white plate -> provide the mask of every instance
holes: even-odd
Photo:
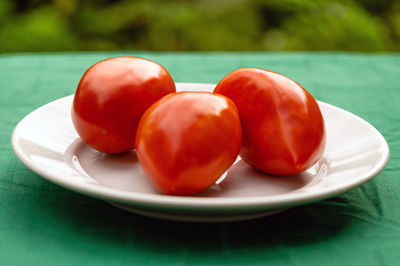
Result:
[[[163,195],[154,190],[147,180],[138,162],[134,151],[121,155],[107,155],[94,151],[82,142],[75,131],[70,118],[70,111],[73,95],[52,102],[37,109],[24,118],[16,127],[12,136],[12,146],[17,157],[29,168],[46,179],[69,189],[91,196],[105,200],[120,208],[144,215],[167,219],[189,221],[233,221],[249,219],[268,215],[291,207],[324,199],[351,189],[370,180],[383,169],[389,159],[389,148],[383,136],[371,125],[357,116],[339,108],[325,103],[319,102],[326,123],[327,133],[327,146],[323,158],[311,169],[297,176],[283,177],[275,177],[262,174],[252,169],[239,158],[215,185],[202,194],[188,197]],[[187,83],[177,83],[177,90],[194,90],[213,91],[214,84]]]

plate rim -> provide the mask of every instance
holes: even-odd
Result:
[[[372,125],[360,117],[344,109],[322,101],[317,101],[320,106],[325,105],[329,108],[345,113],[372,129],[383,145],[382,156],[373,168],[370,169],[358,177],[356,181],[346,186],[329,188],[311,193],[302,194],[297,193],[293,195],[289,194],[280,194],[280,195],[232,198],[232,197],[223,198],[186,196],[176,196],[126,191],[100,185],[70,181],[60,172],[45,169],[40,167],[27,157],[18,143],[21,125],[32,115],[41,111],[49,106],[54,104],[59,101],[67,100],[67,98],[73,98],[73,94],[52,101],[35,109],[19,121],[12,132],[11,139],[12,149],[19,160],[28,168],[46,180],[73,191],[93,197],[105,200],[128,204],[133,206],[160,207],[187,209],[218,209],[225,210],[250,208],[268,210],[300,205],[328,198],[352,189],[367,182],[376,176],[387,165],[390,155],[389,145],[383,135]],[[190,85],[211,87],[216,85],[211,83],[198,83],[176,82],[177,86],[185,86]]]

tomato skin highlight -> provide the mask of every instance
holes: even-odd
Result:
[[[143,58],[126,56],[107,59],[96,63],[87,70],[81,79],[76,91],[71,112],[71,116],[75,129],[83,141],[94,149],[105,153],[116,154],[128,151],[135,148],[135,136],[138,124],[143,113],[155,102],[164,96],[176,91],[174,82],[167,70],[157,63]]]
[[[243,132],[243,142],[240,154],[241,158],[256,169],[269,174],[278,175],[291,175],[300,173],[306,170],[317,162],[323,154],[326,142],[326,135],[324,121],[318,104],[311,94],[300,85],[287,77],[277,73],[262,69],[248,68],[242,68],[232,72],[222,79],[217,85],[214,92],[226,96],[234,101],[239,111]]]
[[[146,111],[139,124],[136,139],[136,148],[138,159],[151,183],[161,192],[172,195],[190,195],[203,191],[212,185],[230,166],[235,160],[240,151],[242,136],[240,121],[236,106],[231,100],[223,96],[205,92],[180,92],[165,96]]]

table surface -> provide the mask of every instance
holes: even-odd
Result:
[[[154,265],[390,265],[396,265],[400,257],[400,105],[400,54],[306,53],[173,53],[122,52],[114,53],[0,54],[0,265],[128,265],[143,264]],[[277,215],[247,222],[207,224],[186,223],[158,220],[128,213],[115,208],[100,200],[84,196],[57,186],[44,180],[24,166],[13,154],[10,142],[12,130],[21,119],[36,108],[51,101],[73,93],[84,71],[95,62],[117,55],[135,55],[154,60],[165,66],[177,82],[197,82],[216,83],[232,70],[243,67],[255,67],[268,69],[287,75],[301,84],[319,100],[338,106],[354,113],[374,125],[385,136],[391,150],[391,158],[385,169],[370,182],[333,198],[312,204],[294,208]]]

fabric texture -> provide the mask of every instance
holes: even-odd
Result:
[[[397,265],[400,257],[400,54],[306,53],[172,53],[123,52],[113,53],[0,54],[0,265],[109,265],[308,265]],[[51,101],[74,93],[80,78],[86,69],[97,61],[117,55],[135,55],[157,61],[166,68],[177,82],[205,82],[216,83],[229,72],[242,67],[256,67],[276,71],[288,76],[300,83],[319,100],[338,106],[356,114],[375,126],[388,141],[391,152],[391,158],[385,169],[371,181],[350,191],[324,201],[294,208],[273,216],[246,222],[207,224],[185,223],[159,220],[128,213],[113,207],[100,200],[81,195],[48,182],[32,172],[19,161],[12,152],[10,141],[12,130],[21,119],[35,109]]]

